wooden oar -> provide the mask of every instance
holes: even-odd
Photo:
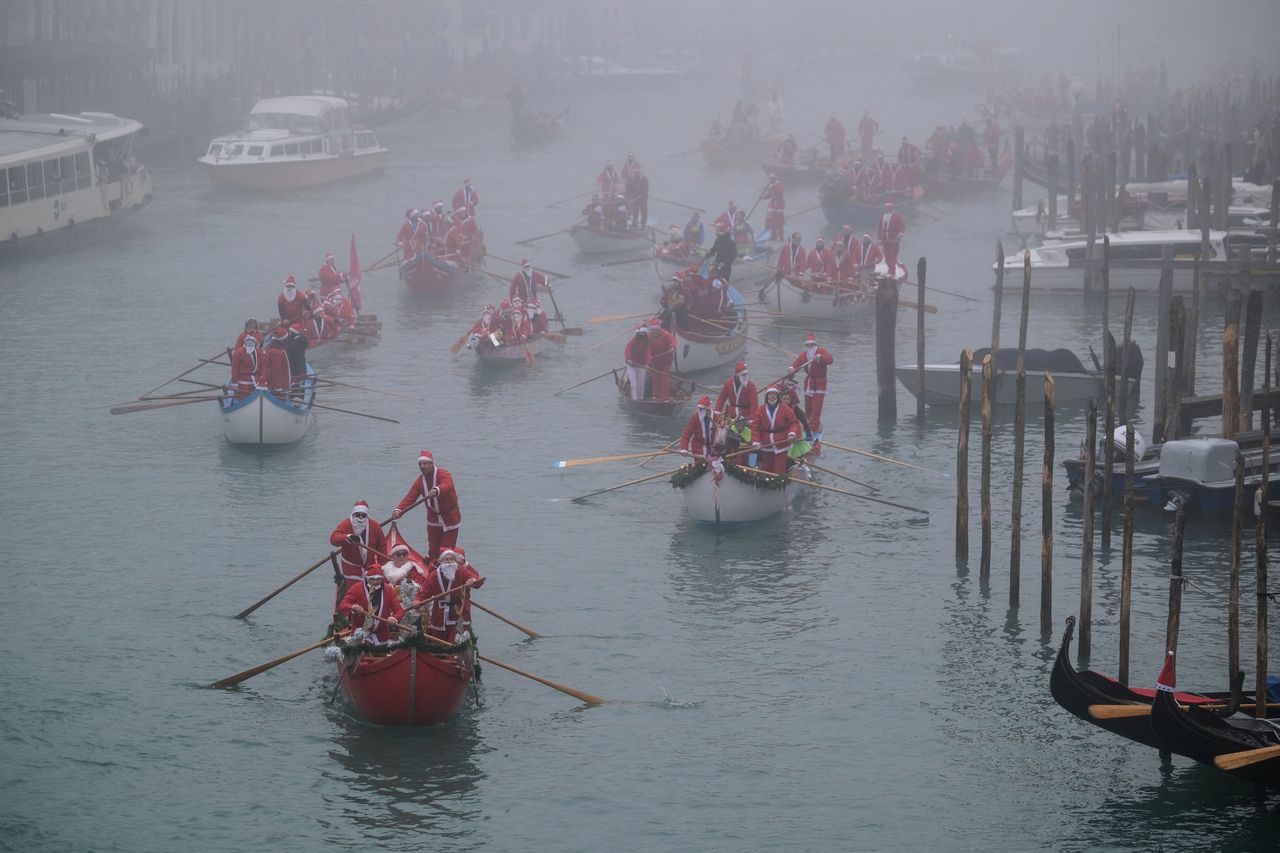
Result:
[[[241,619],[246,617],[280,593],[337,555],[340,551],[334,550],[295,576],[278,588],[236,615],[234,618]],[[423,497],[412,503],[405,511],[412,509],[423,502],[427,498]],[[378,523],[380,528],[392,523],[394,519],[388,518],[388,520]]]
[[[199,359],[200,363],[193,367],[186,370],[169,380],[145,392],[139,397],[145,397],[153,393],[166,385],[173,383],[179,379],[188,375],[198,369],[204,364],[222,355],[224,351],[220,351],[205,359]]]
[[[875,486],[834,470],[823,467],[811,461],[805,462],[809,467],[846,481],[853,483],[878,494],[880,489]]]
[[[541,638],[543,635],[526,627],[479,603],[472,597],[471,602],[472,606],[510,625],[528,636],[532,638]]]
[[[1087,709],[1090,716],[1095,719],[1118,719],[1144,717],[1150,716],[1152,712],[1152,706],[1147,704],[1090,704]],[[1196,703],[1194,707],[1217,710],[1226,707],[1225,703],[1217,702],[1209,703]],[[1256,709],[1256,703],[1242,703],[1236,706],[1240,709]],[[1268,703],[1267,708],[1280,708],[1280,703]]]
[[[554,278],[565,280],[572,278],[572,276],[544,268],[538,268],[538,271],[542,272]],[[521,262],[508,258],[487,253],[485,257],[504,262],[520,268]],[[567,231],[567,228],[561,231]]]
[[[719,395],[720,389],[705,385],[697,382],[684,376],[680,376],[650,367],[645,367],[646,371],[655,374],[668,377],[678,383],[687,382],[692,386],[710,393]]]
[[[646,255],[641,257],[627,259],[606,261],[599,264],[603,267],[609,267],[644,262],[652,260],[652,255]]]
[[[627,334],[633,334],[637,331],[633,328],[626,328],[621,331],[607,338],[593,344],[588,347],[588,351],[593,351]]]
[[[471,330],[465,333],[456,341],[450,346],[450,352],[455,355],[464,347],[471,334]]]
[[[847,496],[870,501],[917,513],[929,517],[929,511],[905,505],[868,495],[862,495],[832,486],[807,480],[792,478],[789,482],[797,484],[830,491]],[[775,477],[780,476],[771,472],[742,465],[738,465],[739,469]]]
[[[516,241],[515,245],[527,246],[544,239],[564,233],[566,233],[575,226],[585,223],[586,219],[582,219],[572,225],[560,229],[556,231],[518,241]]]
[[[701,214],[706,212],[705,209],[669,200],[650,195],[648,199],[655,201],[686,209],[691,211],[695,211]]]
[[[208,394],[208,388],[216,388],[223,387],[225,391],[227,386],[209,386],[207,387],[195,388],[180,392],[175,392],[170,394],[145,396],[138,399],[141,401],[163,401],[176,400],[184,398],[189,398],[193,395],[200,394]],[[136,401],[130,401],[127,403],[123,403],[118,405],[129,405]]]
[[[566,460],[560,460],[553,462],[551,467],[555,469],[569,468],[601,463],[630,460],[645,457],[652,458],[668,450],[663,448],[655,452],[650,452]]]
[[[556,501],[567,500],[571,502],[578,502],[594,496],[617,490],[626,487],[654,480],[663,477],[670,476],[680,469],[678,467],[673,469],[641,478],[572,498],[566,499],[553,498],[552,501]]]
[[[964,294],[941,289],[931,285],[927,285],[928,292],[934,292],[972,302],[982,302],[983,300]],[[901,283],[917,287],[917,282],[905,280]]]
[[[1275,758],[1280,757],[1280,745],[1241,751],[1219,755],[1214,758],[1214,766],[1222,770],[1229,771],[1238,769]]]
[[[599,317],[590,318],[586,321],[590,324],[598,324],[614,322],[622,320],[628,320],[644,318],[655,316],[655,312],[651,311],[635,312],[626,314],[610,315]]]
[[[821,207],[821,203],[803,209],[795,213],[789,214],[790,218],[798,217]]]
[[[286,662],[311,651],[334,642],[344,634],[334,634],[303,648],[268,662],[220,680],[213,682],[210,686],[214,688],[226,688],[234,686],[259,674],[274,668]]]
[[[582,193],[547,204],[545,207],[549,209],[557,206],[561,204],[576,200],[593,194],[597,190],[593,190]]]
[[[673,447],[679,443],[679,439],[675,439],[666,445],[657,452],[649,455],[635,467],[643,467],[655,459],[664,452],[670,452]]]
[[[476,655],[481,660],[535,681],[571,696],[589,705],[597,705],[604,704],[606,700],[602,698],[547,679],[481,654]]]
[[[613,371],[611,370],[583,381],[557,392],[552,395],[557,397],[568,391],[605,377],[612,375]]]
[[[535,359],[533,354],[528,345],[524,343],[523,348],[523,354],[527,364],[531,366],[535,364]]]
[[[400,421],[387,417],[374,415],[356,411],[343,409],[330,406],[321,405],[313,402],[309,404],[312,407],[319,409],[349,414],[396,424],[400,424]]]
[[[354,389],[372,393],[398,397],[406,399],[415,399],[411,395],[395,392],[376,389],[354,384],[342,382],[316,376],[315,379],[317,383],[322,384]]]
[[[211,396],[207,397],[186,398],[182,399],[157,402],[143,402],[113,407],[109,410],[111,415],[119,415],[179,406],[191,403],[217,401],[223,398]]]
[[[852,453],[880,461],[887,462],[949,478],[950,474],[910,463],[890,457],[883,456],[866,451],[837,444],[824,437],[821,443],[825,446],[829,446],[839,450]]]

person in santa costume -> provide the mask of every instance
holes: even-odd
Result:
[[[339,549],[339,570],[344,580],[349,584],[362,580],[367,569],[378,561],[372,550],[385,553],[386,543],[380,526],[369,519],[369,505],[364,501],[357,501],[353,506],[348,518],[340,522],[331,534],[330,541],[332,546]]]
[[[416,208],[410,208],[405,211],[405,220],[398,231],[394,243],[400,251],[403,257],[407,258],[412,256],[410,244],[420,219],[420,211]]]
[[[896,276],[900,244],[906,230],[905,221],[901,213],[895,210],[893,202],[886,201],[883,206],[883,211],[878,224],[878,239],[882,247],[890,277]]]
[[[612,195],[620,188],[621,182],[620,178],[611,160],[605,162],[604,166],[598,176],[596,183],[601,193]]]
[[[820,440],[822,435],[821,414],[827,390],[827,369],[833,362],[833,356],[824,348],[819,347],[816,338],[812,333],[806,337],[804,352],[800,353],[787,371],[789,377],[801,369],[805,370],[804,389],[804,408],[808,424],[816,439]]]
[[[452,198],[452,207],[455,211],[461,208],[465,210],[470,214],[474,214],[475,209],[478,205],[478,194],[474,187],[472,179],[468,177],[464,177],[462,187],[456,191]]]
[[[828,279],[833,269],[831,265],[831,256],[825,244],[825,239],[820,236],[815,239],[815,245],[807,261],[807,268],[810,276],[816,279]]]
[[[388,584],[396,589],[402,607],[408,607],[417,597],[426,584],[425,568],[412,558],[409,546],[402,541],[397,541],[390,549],[389,554],[391,561],[382,565],[382,570]],[[412,625],[417,623],[416,612],[408,611],[403,621]]]
[[[765,389],[763,404],[757,408],[751,426],[752,446],[758,455],[757,468],[778,475],[785,474],[790,444],[800,436],[800,427],[791,408],[781,403],[780,392],[776,387],[771,386]]]
[[[287,328],[281,324],[272,333],[269,346],[262,358],[262,383],[271,393],[282,396],[287,394],[292,384],[290,362],[285,346],[289,333]]]
[[[305,315],[305,308],[303,300],[298,292],[295,278],[291,275],[284,279],[282,291],[277,300],[278,317],[286,325],[299,320]]]
[[[683,430],[679,440],[679,452],[683,455],[705,458],[711,454],[715,441],[716,426],[712,416],[710,398],[704,395],[698,401],[696,410],[690,417]]]
[[[624,350],[624,361],[632,400],[641,400],[646,398],[646,385],[648,376],[649,354],[649,338],[647,332],[647,327],[642,325],[636,328],[632,340],[628,342]]]
[[[781,241],[785,239],[785,200],[783,183],[776,174],[770,173],[769,182],[761,196],[761,199],[768,199],[768,206],[766,216],[765,225],[770,231],[769,240],[774,241]]]
[[[859,281],[868,286],[872,281],[876,272],[877,265],[884,260],[884,255],[879,245],[874,242],[869,234],[863,233],[861,242],[854,245],[853,250],[853,261],[858,273]]]
[[[426,583],[419,597],[419,602],[444,593],[450,594],[430,603],[425,629],[429,635],[449,643],[464,641],[469,633],[471,611],[469,590],[483,586],[484,578],[465,559],[460,551],[450,547],[442,549],[433,564],[426,570]]]
[[[339,614],[348,619],[353,628],[362,629],[366,632],[364,643],[370,646],[386,645],[391,640],[391,631],[398,628],[404,611],[395,590],[386,585],[382,568],[376,562],[368,568],[362,582],[351,584],[338,607]]]
[[[243,345],[246,337],[252,336],[255,340],[259,340],[260,331],[258,322],[254,318],[250,318],[245,321],[242,331],[238,336],[236,342],[233,347],[233,351],[240,349]]]
[[[233,352],[231,362],[231,382],[237,399],[243,399],[249,396],[258,384],[262,363],[261,354],[256,336],[247,329],[241,336],[240,344]]]
[[[776,269],[775,281],[785,278],[804,275],[808,267],[808,252],[802,246],[802,235],[798,232],[794,232],[791,236],[791,241],[780,249]]]
[[[340,290],[343,278],[343,274],[337,269],[335,257],[332,252],[326,252],[324,260],[317,274],[320,282],[319,292],[322,299],[332,293]]]
[[[670,399],[671,374],[674,366],[677,341],[672,333],[662,328],[659,318],[654,318],[648,323],[647,332],[649,338],[647,367],[652,374],[652,398],[660,400]]]
[[[756,385],[750,381],[747,366],[744,362],[737,362],[734,374],[726,380],[716,400],[715,411],[724,415],[732,421],[739,416],[752,417],[758,404],[758,397]]]
[[[520,268],[512,278],[509,290],[509,299],[513,302],[517,297],[527,304],[537,299],[538,291],[541,290],[549,293],[551,289],[545,275],[540,272],[534,270],[529,260],[526,258],[521,260]]]
[[[425,498],[429,546],[428,559],[434,559],[443,548],[451,548],[456,545],[462,518],[453,477],[447,469],[435,466],[433,456],[429,450],[422,450],[417,459],[420,475],[416,478],[403,499],[392,514],[392,519],[399,519],[405,511],[421,498]]]

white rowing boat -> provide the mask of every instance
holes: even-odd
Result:
[[[672,330],[677,340],[675,372],[685,374],[709,370],[740,361],[746,345],[745,329],[746,311],[743,297],[737,289],[730,286],[728,293],[733,305],[736,319],[732,328],[717,334],[705,334],[683,330],[675,323]]]
[[[769,283],[757,294],[758,300],[772,312],[792,318],[844,321],[855,316],[874,313],[875,299],[874,283],[868,287],[856,282],[840,282],[818,281],[805,277],[801,278],[783,278],[775,284]],[[899,262],[894,280],[903,283],[908,277],[908,270]],[[876,265],[876,276],[887,276],[888,266],[882,262]]]
[[[805,488],[789,480],[810,480],[810,471],[806,465],[801,464],[791,469],[788,475],[789,481],[780,488],[770,488],[745,482],[727,471],[719,477],[709,470],[679,488],[686,508],[696,522],[720,525],[741,524],[759,521],[791,508],[796,497]],[[745,477],[758,476],[745,473]]]
[[[647,250],[654,244],[652,228],[647,227],[641,230],[611,231],[595,228],[585,225],[574,225],[567,231],[582,254],[607,254]]]
[[[301,385],[302,396],[292,401],[278,396],[263,388],[258,388],[241,400],[228,393],[219,402],[225,436],[231,443],[263,446],[289,444],[302,439],[314,422],[314,409],[315,381],[313,368],[307,367],[308,378]]]

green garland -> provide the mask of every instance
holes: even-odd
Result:
[[[737,481],[755,488],[770,490],[778,490],[784,488],[790,481],[789,473],[781,476],[767,475],[744,470],[734,465],[725,465],[725,473]],[[708,472],[707,466],[701,462],[685,464],[669,479],[673,488],[681,489],[690,485]]]
[[[362,653],[376,652],[380,654],[388,653],[407,648],[415,648],[423,652],[435,654],[444,654],[459,653],[476,644],[476,635],[472,626],[470,636],[466,642],[446,645],[426,640],[420,629],[412,634],[397,641],[379,647],[365,647],[361,645],[349,645],[341,641],[336,644],[346,661]],[[335,632],[347,628],[350,624],[346,617],[338,615],[329,629],[328,636],[332,636]]]

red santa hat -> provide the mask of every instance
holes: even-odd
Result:
[[[743,362],[738,362],[735,366],[735,373],[740,374],[748,372],[747,365]]]
[[[778,394],[780,393],[777,387],[769,386],[764,390],[764,396],[767,397],[770,393],[774,394]]]
[[[1176,678],[1175,655],[1173,650],[1168,651],[1164,662],[1156,681],[1156,689],[1168,692],[1174,692],[1176,685]]]
[[[521,267],[531,267],[531,262],[527,258],[523,258],[520,263]]]
[[[469,185],[472,183],[472,179],[469,177],[464,177],[463,180],[463,184],[465,185]]]
[[[364,574],[366,582],[376,577],[381,580],[385,580],[385,574],[380,564],[374,563],[367,567]]]
[[[894,207],[894,203],[891,201],[885,201],[883,205],[884,209],[888,210],[892,210]]]
[[[367,515],[369,512],[369,506],[366,500],[358,500],[353,506],[351,511],[352,513],[361,512]]]
[[[455,550],[451,548],[443,548],[440,552],[436,559],[438,565],[447,556],[453,556],[456,562],[461,563],[462,561],[461,555]]]
[[[272,336],[278,340],[282,340],[286,338],[288,334],[288,330],[285,326],[281,325],[274,328]]]
[[[428,462],[434,462],[432,453],[428,450],[423,449],[420,453],[417,459],[417,463]]]
[[[285,286],[291,286],[296,287],[296,278],[292,275],[288,275],[284,280]]]
[[[804,342],[806,347],[811,346],[816,346],[818,342],[814,334],[810,333],[806,337]]]
[[[711,402],[709,396],[704,395],[698,399],[697,405],[700,407],[710,408]]]
[[[438,199],[432,202],[432,208],[441,208],[444,206],[444,202]]]
[[[390,548],[389,553],[394,556],[398,553],[402,552],[407,555],[410,551],[409,546],[405,543],[401,541],[398,541]]]
[[[324,258],[325,262],[335,261],[335,255],[331,252],[326,252]]]

